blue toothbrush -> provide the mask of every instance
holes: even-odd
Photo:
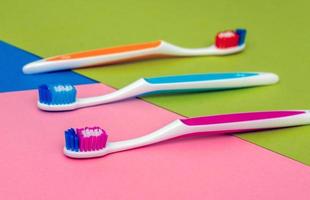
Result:
[[[211,90],[218,90],[240,88],[272,84],[276,83],[279,79],[277,75],[272,73],[252,72],[239,72],[237,73],[221,73],[199,74],[182,75],[147,78],[142,78],[130,84],[123,88],[109,94],[94,97],[82,98],[77,98],[76,96],[77,92],[74,86],[70,85],[41,85],[39,88],[39,96],[38,107],[43,110],[50,111],[64,111],[114,102],[147,94],[158,93],[181,92],[206,91]]]

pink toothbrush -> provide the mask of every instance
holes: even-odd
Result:
[[[178,137],[190,135],[194,134],[215,135],[238,133],[262,130],[295,126],[310,124],[310,111],[300,110],[284,110],[280,111],[273,111],[255,112],[241,113],[218,115],[184,119],[178,119],[158,130],[144,136],[128,140],[113,142],[107,142],[107,135],[104,130],[98,127],[81,129],[68,129],[65,133],[65,141],[64,154],[73,158],[85,158],[98,157],[117,152],[136,148],[156,143]]]

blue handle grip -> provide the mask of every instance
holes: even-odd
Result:
[[[246,77],[258,75],[258,73],[211,73],[207,74],[193,74],[185,75],[171,76],[157,77],[149,78],[145,78],[145,82],[146,81],[151,84],[161,84],[174,83],[187,82],[206,81],[218,80],[225,79],[232,79]]]

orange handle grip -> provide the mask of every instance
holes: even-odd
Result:
[[[135,44],[120,46],[116,47],[106,48],[99,49],[86,51],[74,53],[66,54],[53,57],[45,59],[48,61],[53,61],[69,59],[81,58],[88,57],[103,55],[126,52],[140,50],[158,47],[161,43],[161,41],[154,41],[152,42],[143,43],[139,44]]]

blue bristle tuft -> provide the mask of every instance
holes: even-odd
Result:
[[[73,150],[74,146],[74,136],[72,132],[70,131],[69,139],[70,143],[70,150]]]
[[[76,102],[76,92],[77,94],[75,87],[72,85],[42,85],[38,87],[39,95],[39,99],[40,103],[42,103],[50,105],[57,105],[70,104]]]
[[[68,149],[69,151],[70,147],[69,134],[69,132],[67,131],[65,131],[65,143],[66,149]]]
[[[65,138],[65,146],[67,150],[75,151],[78,152],[79,150],[79,140],[78,136],[76,132],[73,128],[69,128],[71,129],[66,130],[64,134]]]
[[[42,104],[43,103],[49,104],[51,100],[51,93],[48,88],[48,85],[40,85],[38,89],[39,95],[39,100]]]
[[[247,33],[246,29],[236,29],[236,31],[235,31],[239,36],[239,40],[238,44],[239,46],[244,44],[245,43],[246,33]]]
[[[79,140],[77,134],[74,134],[74,151],[78,152],[79,150]]]

